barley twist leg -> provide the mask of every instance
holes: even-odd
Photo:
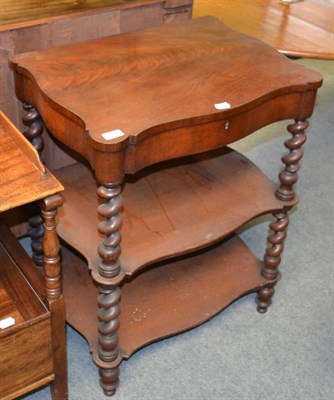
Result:
[[[119,365],[121,361],[121,357],[118,345],[119,340],[118,335],[121,291],[119,285],[123,278],[121,272],[121,267],[119,259],[121,251],[120,245],[121,241],[120,229],[122,221],[123,199],[121,193],[121,185],[108,187],[102,186],[98,188],[98,194],[105,202],[98,207],[98,212],[105,220],[98,225],[98,230],[105,237],[99,247],[98,251],[100,258],[97,271],[93,271],[92,275],[99,289],[98,304],[99,309],[98,314],[98,340],[99,346],[97,354],[93,359],[99,368],[100,379],[100,383],[106,395],[112,396],[115,392],[119,382]]]
[[[257,310],[261,313],[265,313],[272,302],[272,298],[274,294],[274,289],[279,272],[278,270],[281,260],[281,255],[284,249],[284,243],[287,233],[287,228],[289,223],[288,212],[278,212],[273,214],[276,219],[276,221],[270,224],[270,228],[273,233],[269,235],[267,240],[269,244],[264,257],[264,264],[262,270],[262,276],[266,279],[274,282],[266,285],[266,286],[259,290],[257,300],[258,305]]]
[[[285,207],[284,211],[280,211],[273,214],[276,219],[270,226],[273,234],[268,236],[268,241],[269,245],[265,253],[264,260],[264,265],[262,269],[262,275],[265,279],[275,281],[269,283],[259,290],[257,300],[258,305],[257,310],[261,313],[265,313],[272,302],[272,298],[274,294],[274,289],[279,273],[278,268],[280,264],[289,221],[288,212],[291,207]],[[290,151],[281,158],[286,167],[280,172],[279,177],[280,184],[275,193],[277,198],[283,201],[290,201],[294,199],[296,195],[294,187],[298,180],[298,171],[300,167],[300,161],[303,156],[303,151],[302,146],[306,140],[305,130],[308,128],[308,122],[303,119],[297,118],[294,124],[289,125],[287,129],[292,134],[292,138],[284,142],[285,147]]]
[[[30,227],[28,232],[31,238],[32,257],[34,261],[39,267],[43,267],[43,246],[42,244],[44,232],[43,223],[43,219],[40,214],[40,210],[35,203],[30,206],[33,216],[28,219]],[[30,105],[24,103],[23,107],[26,112],[22,119],[23,123],[27,128],[23,133],[26,138],[30,141],[40,155],[44,147],[44,144],[42,136],[43,128],[43,123],[37,111]]]
[[[294,124],[288,125],[288,131],[292,134],[292,138],[284,142],[285,146],[290,152],[282,157],[282,161],[285,165],[285,168],[279,174],[280,185],[276,191],[276,197],[284,201],[288,201],[294,199],[295,195],[294,186],[297,182],[298,178],[298,171],[300,167],[299,163],[302,158],[304,153],[302,147],[307,138],[305,132],[308,126],[308,122],[305,120],[301,120],[297,119]]]

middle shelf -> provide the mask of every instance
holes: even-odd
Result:
[[[123,190],[124,202],[123,223],[121,228],[122,238],[121,264],[124,274],[131,275],[143,267],[158,261],[190,252],[207,246],[225,237],[247,222],[260,215],[293,205],[297,201],[283,202],[275,198],[275,186],[253,163],[237,152],[225,148],[214,151],[164,162],[145,169],[134,175],[126,177]],[[57,170],[55,174],[65,187],[64,196],[64,204],[59,213],[58,231],[61,238],[85,257],[91,270],[98,262],[97,248],[103,239],[96,228],[100,219],[97,213],[98,200],[96,192],[97,186],[92,170],[79,163]]]

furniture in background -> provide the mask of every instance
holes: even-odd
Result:
[[[288,225],[288,211],[298,202],[294,191],[307,126],[322,79],[320,74],[296,64],[262,42],[230,29],[214,17],[205,17],[179,24],[167,25],[103,39],[11,57],[17,97],[35,112],[32,130],[44,124],[60,142],[79,153],[86,160],[54,171],[65,187],[63,207],[60,212],[58,230],[64,242],[64,289],[68,322],[87,339],[100,372],[101,385],[106,395],[114,395],[118,383],[119,365],[137,350],[152,342],[190,329],[208,320],[244,294],[257,290],[258,312],[265,312],[271,303]],[[284,119],[294,120],[288,127],[291,138],[284,143],[287,149],[277,187],[249,160],[226,146],[269,124]],[[274,217],[263,262],[257,259],[235,233],[237,229],[258,216],[272,213]]]
[[[303,0],[290,3],[278,0],[194,0],[193,17],[197,17],[205,15],[213,15],[218,17],[229,27],[262,40],[287,56],[334,60],[334,2],[330,0]]]
[[[45,168],[38,158],[37,152],[33,147],[14,126],[4,114],[0,112],[0,195],[1,199],[0,212],[31,202],[39,201],[45,227],[43,246],[44,252],[44,276],[37,267],[4,223],[0,220],[0,375],[1,379],[0,390],[0,400],[13,399],[51,382],[55,400],[67,400],[67,381],[64,302],[62,294],[61,268],[59,260],[59,243],[56,231],[55,215],[62,202],[60,193],[64,187]]]

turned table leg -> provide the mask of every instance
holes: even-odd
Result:
[[[40,156],[44,146],[42,135],[43,131],[43,124],[41,119],[37,110],[30,105],[24,103],[23,107],[26,112],[22,119],[24,125],[28,127],[23,133],[24,135],[35,148],[38,152]],[[44,232],[43,225],[43,218],[41,217],[39,209],[34,202],[31,206],[33,216],[28,219],[30,227],[28,232],[31,238],[32,258],[37,266],[43,267],[43,251],[42,244]]]
[[[53,364],[55,379],[52,384],[52,395],[55,400],[66,400],[68,397],[67,380],[66,345],[65,326],[65,307],[62,292],[62,284],[61,267],[59,254],[60,246],[56,230],[56,219],[57,210],[62,204],[62,197],[57,194],[40,201],[41,211],[44,222],[43,254],[44,258],[44,270],[46,295],[51,313],[51,328],[52,340]]]
[[[118,335],[121,291],[119,286],[123,278],[119,257],[121,252],[121,236],[120,229],[122,221],[123,199],[121,193],[121,185],[102,186],[98,187],[98,194],[105,202],[98,207],[98,214],[105,219],[98,226],[99,232],[105,237],[98,249],[100,260],[97,270],[92,272],[93,278],[97,285],[99,291],[98,300],[98,339],[99,347],[96,355],[94,353],[94,362],[99,368],[100,380],[100,384],[104,391],[105,395],[112,396],[115,392],[119,382],[119,365],[122,359],[118,345],[119,340]]]
[[[263,277],[268,280],[277,280],[279,272],[278,270],[281,260],[281,255],[284,249],[284,241],[286,237],[289,220],[287,212],[278,212],[273,214],[276,219],[276,221],[270,224],[270,228],[273,232],[273,234],[269,235],[267,240],[270,245],[266,250],[262,272],[261,271]],[[257,303],[258,305],[257,310],[261,313],[265,313],[272,302],[276,281],[267,285],[258,292]]]
[[[299,161],[303,158],[303,151],[302,146],[306,140],[306,136],[305,131],[308,126],[308,121],[301,119],[296,119],[294,124],[288,125],[288,130],[293,136],[284,143],[289,152],[281,158],[286,167],[280,172],[279,176],[280,184],[275,193],[276,197],[283,201],[289,201],[294,199],[296,195],[293,185],[298,181],[298,171],[300,167]],[[285,210],[274,213],[273,214],[277,221],[270,224],[270,228],[274,233],[268,236],[268,246],[266,250],[264,258],[264,264],[261,272],[263,277],[268,280],[276,280],[279,273],[278,269],[281,259],[281,255],[284,249],[284,241],[286,237],[289,220],[288,213],[290,207],[286,207]],[[272,302],[276,282],[266,284],[266,286],[259,290],[256,302],[258,305],[257,310],[261,313],[265,313]]]

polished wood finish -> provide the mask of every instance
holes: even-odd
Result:
[[[52,176],[47,171],[44,165],[40,162],[37,151],[33,147],[14,126],[4,114],[0,110],[0,137],[1,145],[0,162],[1,166],[0,183],[0,191],[1,195],[0,212],[2,212],[27,203],[41,199],[55,193],[63,190],[63,186]]]
[[[265,313],[269,305],[271,304],[274,293],[275,280],[277,279],[279,273],[278,268],[281,261],[281,255],[284,249],[284,242],[286,238],[289,221],[288,213],[286,211],[274,213],[276,221],[270,224],[270,228],[272,232],[268,237],[268,243],[269,245],[266,250],[264,258],[264,264],[262,268],[262,276],[267,279],[274,281],[274,283],[271,283],[260,289],[256,300],[258,305],[257,310],[261,313]]]
[[[242,225],[265,212],[272,212],[282,208],[283,203],[274,196],[275,185],[266,178],[264,174],[242,155],[232,151],[219,150],[215,152],[206,153],[182,159],[177,162],[167,162],[150,168],[134,178],[128,176],[123,190],[124,202],[124,209],[122,225],[122,273],[130,276],[151,263],[173,256],[183,254],[206,246],[233,232]],[[92,226],[97,226],[104,218],[90,211],[98,206],[96,195],[96,183],[92,171],[81,164],[76,164],[54,172],[59,180],[64,184],[66,201],[59,213],[58,231],[62,238],[85,257],[91,269],[98,263],[96,250],[101,240],[101,234],[96,230],[87,235]],[[86,215],[79,231],[76,223],[82,215]],[[233,214],[226,215],[226,210],[230,208],[233,203]],[[284,202],[285,207],[292,206],[296,201]]]
[[[127,7],[131,6],[131,1],[121,0],[84,0],[80,1],[66,0],[61,0],[57,1],[51,0],[47,0],[42,3],[39,1],[24,0],[19,2],[14,2],[10,0],[1,0],[1,17],[0,26],[4,26],[7,28],[8,24],[12,29],[12,24],[16,29],[18,26],[35,25],[41,22],[60,19],[65,15],[70,15],[84,12],[85,13],[102,8],[111,7],[118,7],[120,6]],[[154,3],[154,0],[146,1],[146,3]]]
[[[123,9],[126,10],[134,7],[134,2],[136,6],[146,6],[159,4],[162,0],[80,0],[76,1],[70,0],[47,0],[42,3],[39,1],[23,0],[19,2],[14,2],[11,0],[1,0],[1,12],[0,29],[15,29],[19,27],[25,27],[29,25],[35,25],[60,19],[65,15],[72,17],[78,14],[88,14],[93,11],[109,9],[113,8],[119,10]],[[192,4],[192,0],[165,0],[163,6],[170,14],[174,13],[178,14],[187,13],[189,9],[184,9]],[[181,8],[178,10],[172,10],[176,8]]]
[[[213,245],[208,254],[204,251],[199,251],[194,254],[182,257],[170,262],[162,262],[140,274],[134,279],[125,280],[122,286],[121,315],[121,323],[119,328],[120,350],[123,359],[127,359],[136,351],[142,347],[157,340],[182,332],[207,321],[226,307],[235,299],[250,291],[256,290],[269,282],[260,275],[261,262],[256,259],[242,241],[235,236]],[[79,256],[64,248],[62,253],[64,257],[64,292],[67,303],[67,317],[70,324],[85,336],[89,343],[93,354],[97,349],[96,324],[97,305],[95,300],[98,292],[92,281],[86,264]],[[204,297],[199,297],[197,293],[205,293]],[[206,273],[209,264],[210,274]],[[242,273],[246,267],[248,273]]]
[[[180,24],[166,25],[137,32],[13,57],[11,61],[14,72],[17,96],[22,102],[35,108],[48,128],[56,138],[86,160],[55,172],[65,185],[65,203],[59,228],[61,237],[85,257],[95,286],[87,285],[87,270],[83,262],[65,254],[69,267],[65,285],[69,305],[67,318],[91,343],[94,361],[100,370],[100,382],[106,395],[113,395],[119,382],[119,364],[137,349],[157,339],[186,330],[207,320],[237,298],[250,291],[259,291],[258,310],[264,312],[270,304],[274,286],[279,276],[278,269],[286,227],[284,222],[288,211],[298,201],[294,190],[307,120],[312,114],[316,93],[322,82],[322,75],[296,64],[262,42],[229,29],[213,16]],[[290,153],[282,158],[284,166],[277,188],[251,163],[240,155],[223,148],[228,144],[243,138],[264,126],[283,119],[294,119],[295,123],[288,128],[293,137],[285,143]],[[273,213],[278,222],[271,225],[274,234],[268,238],[269,246],[262,267],[238,239],[227,239],[239,226],[265,213]],[[169,300],[175,307],[186,290],[192,300],[176,315],[161,321],[161,307],[167,307]],[[129,340],[138,309],[146,312],[143,331],[138,330],[138,340]],[[98,335],[92,333],[92,317],[97,311]],[[150,303],[160,305],[154,316],[149,316]],[[207,302],[197,293],[202,282]],[[168,281],[178,280],[172,289]],[[241,285],[235,288],[235,276]],[[185,317],[188,305],[192,311]],[[91,303],[97,294],[97,302]]]
[[[226,28],[216,18],[195,19],[192,24],[165,25],[161,32],[154,29],[146,30],[144,34],[131,33],[67,47],[62,47],[11,58],[12,67],[20,73],[16,75],[16,92],[21,101],[29,98],[32,105],[38,108],[48,129],[63,143],[86,158],[96,170],[99,182],[114,182],[122,180],[125,173],[133,173],[146,166],[167,159],[219,147],[239,139],[254,130],[276,120],[293,117],[299,114],[300,118],[306,118],[311,114],[316,90],[321,79],[317,73],[308,71],[306,82],[303,68],[291,62],[263,43]],[[103,134],[118,129],[124,133],[121,137],[109,140],[104,138]],[[216,111],[213,104],[227,102],[232,106],[223,112]],[[99,168],[106,163],[106,157],[115,159],[118,168]],[[263,104],[272,102],[268,112],[260,116],[259,109]],[[246,119],[248,132],[240,131],[237,126]],[[112,113],[102,113],[106,104],[113,104]],[[179,72],[185,63],[187,67],[187,79]],[[305,97],[305,106],[300,110],[300,97]],[[171,145],[177,134],[180,146]],[[91,92],[96,92],[100,95],[91,101]],[[39,88],[34,84],[31,75],[39,82]],[[272,60],[272,67],[268,68],[268,58]],[[51,101],[44,101],[45,92]],[[246,65],[252,64],[253,68],[244,69]],[[112,53],[107,51],[111,46],[115,49]],[[252,90],[246,90],[252,81]],[[160,90],[151,90],[159,84]],[[198,140],[189,140],[197,134]],[[233,65],[233,75],[228,73]],[[225,135],[221,133],[222,128],[227,131]],[[204,30],[205,23],[211,26]],[[165,93],[161,102],[161,91]],[[236,87],[235,76],[239,77]],[[201,85],[197,83],[202,76]],[[227,60],[226,51],[230,54]],[[64,108],[59,110],[58,104]]]
[[[109,36],[129,31],[176,21],[182,21],[191,18],[193,0],[89,0],[77,1],[61,0],[41,1],[22,0],[18,1],[2,0],[0,6],[0,107],[13,122],[23,131],[25,127],[21,123],[22,112],[20,106],[15,98],[13,76],[8,65],[8,57],[20,53],[37,50]],[[58,168],[73,163],[72,153],[66,152],[45,133],[44,139],[45,145],[43,156],[50,169]]]
[[[45,294],[43,276],[6,226],[0,221],[0,254],[1,258],[0,277],[0,299],[1,305],[0,320],[10,317],[15,318],[15,325],[0,330],[0,374],[1,378],[0,393],[0,399],[14,399],[30,391],[50,383],[54,385],[54,398],[59,400],[67,399],[66,354],[64,324],[64,314],[63,299],[59,300],[57,305],[52,304],[50,309],[50,300]],[[59,312],[54,312],[53,307],[57,307]],[[61,314],[63,319],[58,319]]]
[[[334,3],[329,0],[304,0],[292,2],[276,0],[194,0],[193,18],[208,15],[214,15],[220,18],[228,26],[238,31],[255,37],[269,44],[287,56],[334,60]]]
[[[280,185],[276,191],[276,197],[282,200],[290,200],[295,197],[294,186],[297,182],[298,178],[298,171],[300,167],[300,163],[299,163],[303,156],[303,152],[302,145],[305,143],[306,139],[305,131],[308,126],[308,122],[297,119],[295,123],[288,126],[288,131],[294,136],[288,140],[284,143],[285,147],[289,150],[288,154],[287,154],[282,157],[282,162],[286,165],[279,175]]]
[[[13,239],[10,234],[8,234],[8,229],[1,221],[1,258],[2,262],[1,277],[1,283],[4,296],[6,296],[9,303],[8,307],[4,306],[3,310],[4,314],[1,319],[7,315],[9,315],[12,309],[17,313],[18,317],[21,322],[31,319],[38,318],[46,319],[45,315],[48,314],[47,308],[43,304],[38,297],[32,296],[33,290],[29,285],[29,281],[36,280],[40,283],[42,282],[42,278],[38,273],[36,267],[32,268],[32,276],[28,277],[26,280],[20,277],[20,271],[17,267],[12,269],[13,261],[11,255],[11,247],[9,252],[8,248],[14,242],[8,243],[7,242]],[[24,252],[23,250],[15,254],[17,263],[28,258],[24,256]],[[22,280],[22,285],[16,287],[15,282],[18,280]],[[31,260],[27,263],[30,267],[32,265]],[[37,289],[43,289],[42,284]],[[10,237],[7,239],[7,235]]]
[[[42,276],[22,249],[15,253],[16,259],[11,258],[14,242],[14,250],[18,245],[4,224],[0,221],[0,255],[1,259],[0,278],[1,295],[0,300],[1,307],[0,320],[10,317],[15,318],[16,324],[5,329],[0,329],[0,374],[1,378],[0,393],[0,399],[17,397],[7,396],[17,393],[22,394],[29,390],[31,385],[37,382],[42,386],[54,379],[52,364],[52,354],[50,324],[50,314],[42,300],[44,292],[38,292],[39,296],[33,291],[43,289]],[[18,267],[21,263],[31,268],[30,279],[25,278]],[[33,289],[29,284],[36,280],[37,284]],[[18,343],[24,343],[24,346],[18,346]]]
[[[54,400],[67,400],[67,382],[64,303],[61,285],[61,269],[59,261],[59,245],[55,222],[56,210],[62,205],[62,199],[59,193],[64,187],[46,169],[40,161],[36,150],[0,111],[1,172],[0,177],[1,212],[36,200],[40,203],[45,224],[45,234],[43,239],[44,259],[44,277],[4,223],[0,220],[0,288],[1,320],[11,317],[15,319],[14,325],[0,330],[0,374],[1,378],[0,399],[13,399],[51,382]]]

